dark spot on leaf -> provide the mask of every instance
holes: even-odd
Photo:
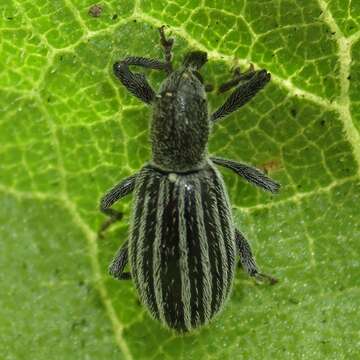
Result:
[[[135,19],[132,21],[135,23],[138,21]]]
[[[350,75],[346,78],[349,80],[351,80],[351,75]]]
[[[56,179],[54,180],[49,182],[50,185],[54,187],[55,187],[59,186],[60,182],[58,179]]]
[[[116,20],[118,17],[117,13],[116,15],[115,13],[112,17],[112,20]]]
[[[294,108],[293,107],[290,111],[291,115],[294,117],[296,117],[297,113],[297,110]]]
[[[323,126],[325,125],[325,120],[324,119],[320,121],[320,125]]]
[[[335,30],[334,32],[331,32],[331,35],[335,35],[336,34]]]
[[[13,20],[13,17],[7,17],[7,20],[11,20],[9,21]]]
[[[276,159],[271,159],[273,160],[269,160],[264,163],[260,164],[259,167],[265,174],[269,174],[267,173],[272,172],[278,170],[280,167],[281,169],[281,164],[280,160]]]
[[[297,299],[293,298],[289,298],[289,303],[296,305],[300,303],[299,302]]]
[[[56,268],[54,270],[54,275],[55,277],[59,277],[60,273],[61,273],[60,269]]]
[[[71,325],[71,331],[74,331],[80,328],[84,328],[88,326],[88,323],[86,319],[84,318],[82,318],[82,319],[74,321]]]
[[[88,283],[84,286],[86,286],[87,297],[91,300],[91,302],[95,307],[104,309],[104,305],[100,296],[98,292],[94,287],[92,284]]]
[[[99,17],[101,14],[103,10],[103,8],[99,5],[95,4],[90,7],[88,12],[89,16],[95,17]]]

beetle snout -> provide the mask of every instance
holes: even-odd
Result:
[[[270,73],[269,73],[265,70],[261,70],[260,72],[259,70],[258,76],[260,80],[268,82],[269,80],[270,82],[271,77]]]

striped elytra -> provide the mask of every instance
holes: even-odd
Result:
[[[159,320],[166,326],[181,332],[185,332],[207,323],[214,315],[220,311],[227,299],[231,290],[234,275],[236,254],[233,223],[227,194],[220,174],[209,160],[204,168],[195,172],[185,173],[166,173],[149,166],[143,167],[136,179],[132,226],[129,239],[129,258],[132,276],[141,301],[153,317]]]

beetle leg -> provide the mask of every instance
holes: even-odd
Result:
[[[171,51],[173,46],[174,40],[175,39],[170,38],[166,38],[164,30],[165,26],[161,26],[158,30],[159,30],[160,36],[160,42],[164,50],[166,65],[166,71],[169,75],[172,71],[172,53]]]
[[[254,71],[254,66],[251,64],[249,68],[246,72],[242,73],[241,72],[239,67],[236,67],[233,72],[233,78],[228,81],[222,84],[218,87],[218,93],[223,93],[231,89],[236,86],[242,81],[246,80],[250,80],[256,73],[255,69]]]
[[[118,251],[109,267],[109,273],[115,278],[121,280],[131,279],[131,274],[128,272],[124,272],[124,269],[128,262],[128,241],[126,241],[121,247]]]
[[[113,223],[122,219],[123,214],[116,210],[110,208],[115,202],[127,195],[131,193],[134,189],[135,185],[135,181],[137,174],[135,174],[123,180],[107,192],[102,198],[100,202],[100,211],[109,216],[109,219],[104,222],[101,227],[98,233],[99,237],[102,237],[104,231]]]
[[[248,242],[241,232],[237,229],[235,229],[235,238],[237,250],[240,257],[240,261],[242,266],[247,273],[252,277],[253,277],[258,281],[263,282],[267,282],[272,285],[279,281],[277,279],[269,275],[261,273],[259,271],[254,258],[252,254],[251,248]]]
[[[113,70],[115,75],[130,92],[144,102],[150,104],[154,100],[155,96],[155,92],[149,84],[146,79],[145,75],[140,73],[134,73],[130,71],[129,66],[133,65],[151,69],[162,70],[166,70],[168,66],[166,62],[161,61],[154,59],[145,58],[141,57],[128,57],[123,60],[115,63],[113,66]]]
[[[236,162],[232,160],[225,159],[217,157],[210,157],[210,160],[219,165],[227,168],[233,171],[244,178],[249,182],[270,192],[274,193],[279,192],[280,184],[273,180],[257,169],[248,165]]]
[[[228,115],[244,105],[249,101],[269,82],[270,78],[270,74],[265,70],[259,70],[261,71],[256,71],[254,75],[250,79],[250,80],[236,87],[234,91],[230,95],[222,106],[221,106],[211,115],[210,119],[213,123],[219,119]]]

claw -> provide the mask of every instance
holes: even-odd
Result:
[[[172,38],[166,38],[164,28],[165,30],[165,25],[164,25],[159,28],[158,28],[160,35],[160,42],[161,44],[164,49],[166,65],[166,70],[169,75],[172,71],[172,66],[171,59],[172,61],[172,56],[171,52],[174,41],[174,39]]]
[[[247,71],[248,72],[254,72],[255,70],[254,66],[251,62],[249,68]]]
[[[268,285],[273,285],[277,283],[278,281],[279,280],[269,275],[261,273],[256,273],[254,276],[255,280],[259,283],[263,283],[265,282],[270,284]]]
[[[234,78],[238,77],[239,75],[240,77],[241,72],[240,67],[236,67],[235,69],[234,67],[233,74]]]
[[[104,234],[109,227],[114,223],[121,220],[123,217],[123,213],[119,212],[117,213],[115,213],[109,218],[103,222],[97,234],[99,239],[104,239]]]
[[[166,48],[171,48],[174,42],[174,39],[172,38],[168,38],[167,40],[165,33],[164,28],[165,30],[165,25],[163,25],[159,28],[158,28],[160,35],[160,37],[161,45]]]

